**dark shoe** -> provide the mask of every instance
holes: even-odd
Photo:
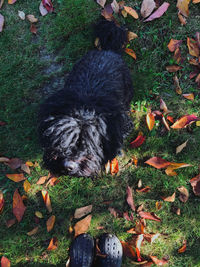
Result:
[[[94,256],[94,240],[90,235],[86,234],[82,234],[80,235],[79,235],[75,238],[70,247],[70,267],[91,267],[93,262]]]
[[[106,255],[106,257],[97,256],[97,265],[94,266],[103,267],[120,267],[122,263],[122,255],[123,253],[122,246],[119,240],[115,235],[109,234],[103,234],[99,239],[98,246],[102,255]]]

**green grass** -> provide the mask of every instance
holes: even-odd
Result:
[[[151,22],[145,23],[140,19],[135,21],[130,15],[126,18],[116,18],[123,24],[138,35],[138,39],[131,41],[129,45],[137,54],[136,62],[128,55],[123,55],[131,71],[135,91],[132,107],[136,112],[132,114],[135,127],[133,132],[125,143],[125,156],[119,159],[120,167],[127,163],[132,156],[136,156],[138,160],[138,168],[132,166],[122,170],[118,176],[104,175],[96,180],[80,178],[61,177],[61,181],[54,187],[48,187],[56,222],[54,228],[49,234],[46,230],[46,221],[50,215],[46,209],[41,194],[42,186],[36,185],[36,181],[48,172],[42,167],[42,152],[38,143],[37,130],[37,115],[38,107],[45,94],[44,89],[47,84],[52,90],[66,74],[71,70],[74,63],[89,50],[94,48],[94,38],[91,26],[99,19],[101,9],[94,1],[82,0],[54,1],[55,13],[43,17],[39,15],[38,8],[40,1],[19,0],[13,5],[4,4],[1,13],[5,18],[6,23],[0,39],[0,60],[1,64],[0,93],[0,121],[6,122],[6,126],[0,126],[0,156],[20,158],[24,161],[38,162],[38,166],[31,169],[31,174],[26,176],[32,185],[31,190],[26,194],[23,189],[23,182],[15,183],[6,178],[5,174],[15,172],[1,163],[0,168],[0,187],[4,194],[5,204],[1,217],[0,236],[0,257],[4,255],[10,259],[12,266],[64,266],[68,256],[68,249],[73,237],[68,230],[76,221],[72,217],[76,208],[93,204],[92,221],[89,231],[94,237],[98,237],[102,232],[109,232],[114,233],[122,240],[126,241],[131,239],[131,234],[125,232],[136,225],[121,218],[115,218],[109,213],[106,201],[111,201],[110,206],[122,212],[129,210],[125,200],[127,184],[136,190],[138,181],[142,179],[143,185],[152,187],[147,194],[135,193],[134,198],[137,206],[143,204],[145,211],[155,212],[162,219],[161,223],[147,220],[146,232],[163,234],[151,245],[145,242],[140,251],[145,259],[150,255],[154,255],[161,259],[164,255],[169,257],[169,267],[200,266],[200,199],[193,194],[189,180],[199,173],[199,161],[200,131],[194,124],[188,129],[178,130],[172,130],[168,133],[162,131],[163,125],[158,121],[151,133],[147,128],[145,120],[148,109],[159,110],[159,100],[157,96],[162,96],[174,118],[193,113],[199,115],[199,92],[194,80],[189,80],[189,74],[194,68],[187,62],[188,52],[185,38],[192,37],[199,29],[199,5],[190,4],[190,15],[185,26],[181,26],[177,18],[176,3],[171,0],[169,10],[160,18]],[[176,94],[173,83],[173,74],[166,72],[166,66],[173,63],[172,54],[168,50],[167,45],[171,38],[184,40],[181,49],[184,59],[183,68],[178,74],[183,93],[193,92],[195,96],[195,101],[189,101]],[[177,170],[178,175],[174,177],[167,176],[163,170],[158,170],[143,163],[152,156],[160,156],[170,161],[191,163],[192,167]],[[24,201],[27,208],[24,217],[20,223],[7,228],[5,222],[13,217],[12,210],[12,196],[17,187],[21,195],[25,194],[29,197]],[[40,19],[37,24],[38,32],[36,36],[31,33],[29,22],[20,20],[17,15],[18,10],[22,10],[27,14],[33,14]],[[145,143],[137,149],[130,149],[129,142],[136,137],[139,131],[143,132],[146,137]],[[156,211],[155,205],[156,201],[162,201],[160,196],[169,196],[176,191],[176,199],[174,203],[163,202],[162,210]],[[188,202],[184,204],[179,201],[177,187],[184,186],[189,190],[190,196]],[[50,240],[54,236],[58,237],[59,245],[57,250],[50,252],[46,250]],[[188,145],[180,154],[176,155],[176,147],[188,139]],[[141,3],[137,1],[127,1],[126,5],[132,6],[139,12]],[[186,238],[188,247],[185,253],[181,254],[177,252]],[[26,233],[39,225],[39,232],[30,238]],[[35,220],[35,211],[41,211],[45,218],[39,220],[39,224]],[[181,215],[177,215],[172,212],[172,206],[180,207]],[[124,259],[123,266],[135,266],[129,259]],[[97,226],[104,226],[103,230],[97,230]],[[51,69],[52,64],[58,66],[55,70]],[[139,219],[134,215],[135,221]],[[44,58],[43,54],[50,57]]]

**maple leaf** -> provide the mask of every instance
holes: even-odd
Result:
[[[15,216],[18,222],[20,222],[21,221],[23,216],[26,209],[26,208],[23,203],[22,197],[20,195],[18,191],[18,189],[16,189],[13,196],[13,213]]]
[[[143,21],[146,22],[151,21],[155,19],[160,18],[167,10],[170,5],[169,3],[165,2],[149,17],[149,18]]]

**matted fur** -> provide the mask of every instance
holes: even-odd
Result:
[[[64,88],[48,98],[41,106],[39,114],[39,132],[41,143],[44,149],[44,164],[52,173],[59,174],[67,174],[75,176],[91,176],[97,174],[108,160],[112,160],[116,155],[123,144],[123,140],[131,130],[132,124],[127,114],[133,94],[132,82],[129,71],[120,54],[109,50],[104,50],[100,51],[94,50],[85,55],[79,62],[77,62],[68,77]],[[105,29],[105,23],[108,28],[108,33],[113,30],[113,23],[108,22],[103,22]],[[119,29],[115,24],[115,32]],[[116,51],[116,43],[113,49]],[[120,32],[125,32],[120,28]],[[101,42],[101,32],[99,36]],[[120,41],[120,46],[124,43]],[[107,44],[105,48],[110,48]],[[122,36],[122,40],[126,41]],[[120,35],[118,34],[118,40]]]

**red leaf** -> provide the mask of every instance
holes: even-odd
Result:
[[[165,168],[171,164],[171,162],[169,162],[159,157],[153,157],[151,158],[145,162],[145,163],[154,167],[158,169]]]
[[[166,2],[164,2],[149,18],[143,21],[146,22],[151,21],[162,16],[167,10],[170,4]]]
[[[195,177],[191,179],[189,180],[191,181],[189,181],[193,189],[193,191],[196,196],[200,196],[200,174]]]
[[[139,216],[145,219],[153,220],[156,221],[161,222],[161,219],[158,217],[152,212],[150,213],[151,212],[146,212],[140,211],[139,214]]]
[[[2,256],[1,261],[1,267],[10,267],[11,266],[10,261],[9,259],[4,256]]]
[[[24,205],[22,198],[19,193],[18,190],[19,189],[16,189],[13,196],[13,213],[15,216],[18,222],[20,222],[21,221],[23,216],[26,209],[26,207]]]
[[[133,198],[132,190],[128,185],[127,187],[127,191],[126,189],[127,197],[127,202],[131,209],[134,211],[136,210]]]
[[[138,136],[135,140],[130,143],[130,145],[132,148],[136,148],[142,145],[146,138],[144,138],[146,137],[142,135],[138,135]]]
[[[51,0],[42,0],[42,3],[43,5],[49,13],[52,13],[54,10]]]

